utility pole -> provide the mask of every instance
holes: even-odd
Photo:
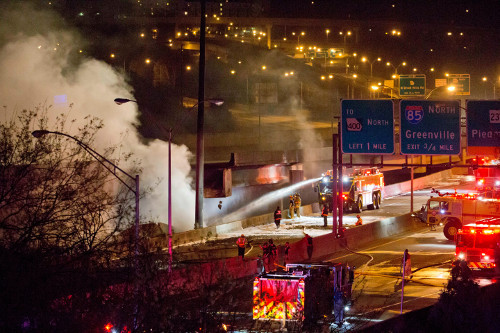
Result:
[[[205,72],[205,41],[206,19],[205,15],[206,11],[206,0],[200,0],[200,48],[199,71],[199,85],[198,106],[197,129],[197,140],[196,163],[196,191],[195,214],[195,229],[203,228],[203,210],[204,188],[204,109],[204,105],[203,101],[205,100],[204,82]]]

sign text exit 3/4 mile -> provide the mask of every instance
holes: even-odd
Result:
[[[458,155],[460,151],[460,101],[453,101],[403,100],[400,103],[400,131],[401,153],[408,155]]]
[[[394,131],[393,102],[390,100],[342,100],[341,107],[341,130],[342,152],[349,154],[394,154]]]

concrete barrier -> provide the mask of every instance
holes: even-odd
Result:
[[[244,229],[249,227],[262,225],[274,222],[273,212],[263,215],[251,217],[243,220],[209,226],[199,229],[192,230],[180,233],[173,234],[173,241],[176,246],[203,240],[212,239],[216,239],[217,235],[228,232],[242,231],[244,234]],[[449,179],[453,175],[451,170],[446,170],[430,175],[414,179],[413,190],[419,190],[425,188],[428,184],[445,179]],[[406,181],[401,183],[390,185],[384,187],[384,197],[390,197],[409,192],[411,188],[411,181]],[[300,207],[301,215],[309,215],[320,212],[320,208],[318,203],[313,204]],[[283,216],[287,216],[288,210],[282,210]]]
[[[355,249],[377,239],[389,237],[404,233],[410,231],[421,229],[427,226],[411,218],[410,213],[401,216],[393,217],[360,226],[350,228],[345,230],[343,239],[336,238],[332,233],[313,238],[313,253],[311,261],[317,261],[333,252],[338,251],[346,247],[351,249]],[[290,245],[289,258],[288,262],[300,262],[308,260],[307,253],[307,245],[305,239],[303,239]]]
[[[410,231],[426,228],[423,224],[410,217],[410,213],[397,217],[393,217],[345,230],[344,238],[337,238],[331,233],[313,238],[313,249],[312,258],[308,260],[307,249],[307,243],[305,239],[290,244],[288,263],[313,262],[321,261],[332,253],[347,248],[352,251],[365,244],[378,239],[398,235]],[[259,272],[259,266],[257,258],[247,258],[243,261],[238,257],[233,257],[197,264],[192,264],[187,267],[174,269],[173,275],[176,286],[180,290],[192,290],[217,283],[224,279],[235,279],[250,276],[256,276]],[[284,264],[283,247],[280,245],[277,260],[278,265]]]

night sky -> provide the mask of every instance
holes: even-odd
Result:
[[[410,23],[414,22],[418,23],[484,27],[499,28],[500,24],[498,17],[500,2],[493,0],[463,1],[443,0],[423,0],[419,1],[409,0],[384,0],[380,1],[366,0],[347,1],[333,0],[317,0],[313,1],[301,0],[287,0],[285,6],[283,1],[271,1],[271,16],[325,18],[363,20],[395,20]]]

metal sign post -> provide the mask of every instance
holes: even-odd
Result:
[[[404,252],[403,256],[402,273],[402,284],[401,299],[400,314],[402,314],[403,310],[404,289],[405,275],[406,254],[405,252]]]

